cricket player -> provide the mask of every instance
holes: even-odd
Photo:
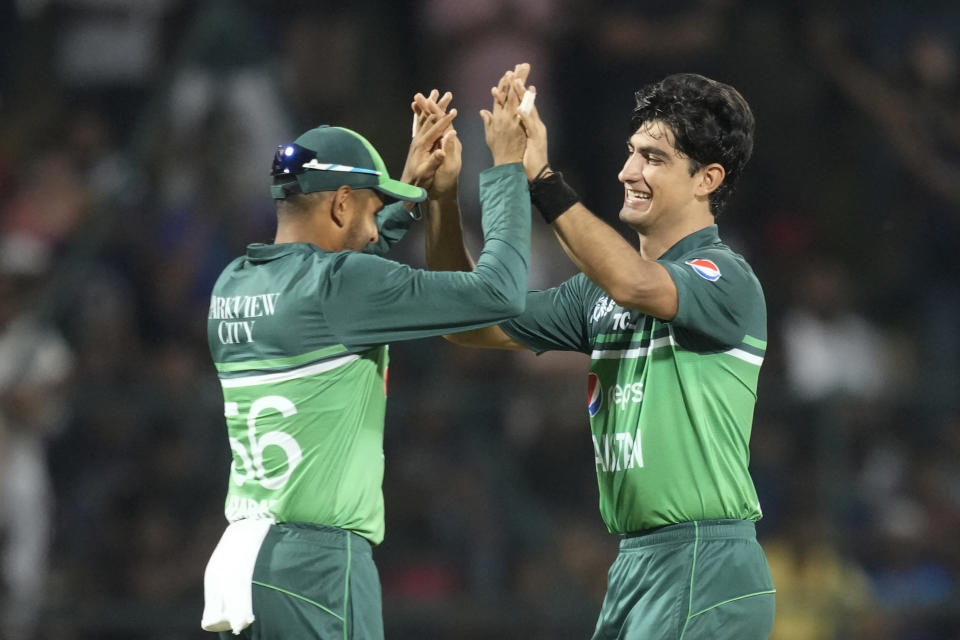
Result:
[[[405,203],[422,202],[445,155],[458,142],[450,125],[455,114],[420,114],[403,177],[417,186],[391,179],[377,150],[358,133],[341,127],[320,126],[279,147],[271,169],[278,224],[274,244],[251,244],[244,255],[228,264],[212,290],[208,320],[209,347],[223,388],[226,423],[232,455],[225,510],[229,524],[206,569],[203,629],[256,640],[305,639],[383,639],[380,584],[370,549],[384,539],[383,446],[389,342],[435,336],[504,321],[524,310],[527,283],[531,205],[522,163],[526,137],[515,111],[519,101],[512,97],[482,115],[494,166],[479,175],[485,247],[473,271],[440,273],[414,269],[378,256],[401,237],[414,219]]]
[[[465,346],[513,349],[579,351],[590,355],[587,412],[592,432],[583,452],[595,460],[602,516],[610,532],[620,537],[620,552],[609,572],[608,588],[593,640],[760,640],[770,636],[774,615],[774,588],[764,553],[756,540],[754,523],[762,514],[748,469],[750,436],[759,372],[766,348],[766,309],[761,285],[746,261],[721,241],[716,221],[752,152],[754,119],[748,104],[734,88],[696,74],[676,74],[638,91],[624,165],[618,177],[624,191],[620,218],[639,234],[639,251],[588,210],[548,161],[546,128],[530,99],[536,88],[523,86],[530,68],[520,64],[491,90],[499,103],[528,95],[519,114],[529,137],[524,162],[532,200],[581,272],[551,290],[529,292],[523,314],[493,327],[447,337]],[[431,207],[427,223],[428,262],[435,269],[469,269],[472,263],[463,246],[455,197],[434,191],[448,206]],[[420,97],[421,108],[439,112],[436,102]]]

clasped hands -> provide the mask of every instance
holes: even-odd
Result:
[[[462,146],[453,125],[458,110],[449,108],[453,98],[449,91],[442,95],[434,89],[427,97],[417,92],[410,106],[413,112],[413,136],[401,180],[425,188],[433,199],[455,198],[461,165]],[[522,161],[527,180],[532,180],[548,164],[546,128],[533,104],[528,111],[518,109],[527,90],[535,94],[535,86],[525,87],[530,68],[530,64],[522,63],[504,73],[497,85],[491,88],[493,100],[491,110],[481,110],[480,115],[484,126],[486,142],[492,154],[494,166]]]

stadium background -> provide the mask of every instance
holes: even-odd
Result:
[[[212,637],[198,630],[203,566],[220,533],[228,458],[220,394],[204,338],[207,295],[217,272],[250,241],[270,241],[274,222],[266,172],[275,145],[320,122],[350,126],[372,139],[397,174],[405,156],[414,91],[453,89],[466,156],[461,198],[474,252],[479,248],[475,174],[489,162],[476,111],[489,103],[488,87],[514,62],[530,61],[551,139],[551,156],[592,209],[615,224],[621,190],[617,181],[634,89],[673,71],[695,71],[731,83],[747,97],[759,120],[754,158],[720,226],[724,239],[751,261],[768,294],[770,340],[755,421],[751,464],[766,516],[757,526],[779,584],[777,639],[946,640],[960,638],[960,342],[956,252],[960,239],[960,10],[956,2],[751,2],[747,0],[471,0],[312,2],[141,0],[7,0],[0,13],[0,319],[29,313],[58,332],[66,346],[44,385],[0,375],[0,492],[18,489],[17,499],[0,499],[4,560],[0,638],[174,640]],[[584,638],[591,631],[617,542],[601,524],[585,415],[585,357],[461,351],[437,339],[393,345],[386,438],[387,539],[377,551],[389,639]],[[535,225],[532,284],[546,287],[573,273],[547,228]],[[422,238],[415,230],[394,257],[422,265]],[[7,419],[29,393],[49,410],[26,420]],[[7,360],[0,369],[26,369],[31,363]]]

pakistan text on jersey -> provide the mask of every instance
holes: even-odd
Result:
[[[274,315],[276,311],[276,303],[281,293],[267,293],[263,294],[224,297],[216,296],[211,296],[209,314],[208,318],[212,320],[229,320],[261,317]]]
[[[623,432],[599,435],[592,435],[597,471],[612,472],[630,469],[637,467],[643,467],[643,460],[640,435],[639,431],[635,434]]]

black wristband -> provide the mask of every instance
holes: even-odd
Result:
[[[562,173],[554,172],[544,177],[538,177],[529,183],[531,202],[539,210],[545,221],[549,224],[553,222],[579,200],[579,196],[563,179]]]

